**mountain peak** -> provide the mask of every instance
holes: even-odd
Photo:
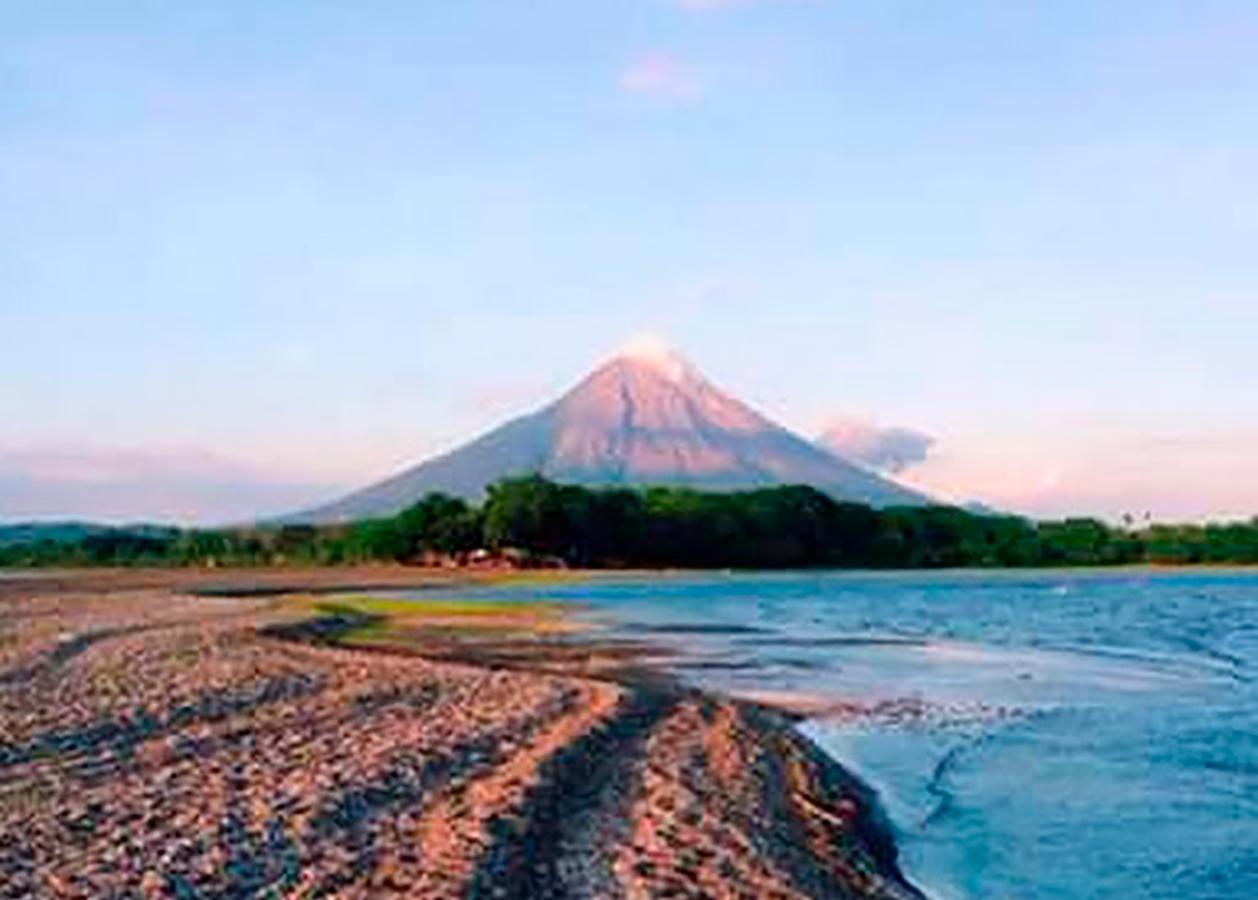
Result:
[[[657,335],[643,334],[633,338],[620,347],[612,361],[621,361],[650,368],[670,381],[681,382],[696,375],[696,370],[675,348]]]
[[[551,405],[505,424],[465,446],[305,515],[303,520],[332,521],[394,514],[431,490],[477,498],[494,481],[505,476],[539,473],[558,482],[591,485],[671,485],[713,490],[736,490],[786,484],[808,484],[841,499],[878,506],[927,503],[930,499],[861,468],[784,429],[705,379],[685,358],[659,338],[636,338]]]

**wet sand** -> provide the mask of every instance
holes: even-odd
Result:
[[[383,570],[260,573],[86,572],[0,580],[0,897],[236,897],[271,896],[556,897],[919,897],[900,875],[888,830],[870,792],[791,728],[790,714],[771,705],[700,694],[654,673],[631,648],[564,645],[523,620],[495,629],[456,615],[349,642],[343,622],[283,596],[287,592],[418,586],[452,576]]]

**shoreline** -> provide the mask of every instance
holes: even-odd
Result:
[[[15,888],[66,896],[121,889],[176,896],[184,887],[243,896],[266,889],[282,894],[320,886],[350,895],[643,896],[667,891],[733,897],[739,887],[762,896],[921,898],[900,872],[890,826],[873,790],[794,727],[797,718],[777,708],[686,688],[631,654],[564,653],[519,617],[506,621],[517,655],[504,658],[505,642],[465,609],[444,605],[413,652],[365,641],[348,641],[335,627],[363,628],[363,619],[310,631],[320,619],[274,596],[194,596],[190,578],[107,576],[0,582],[0,764],[15,787],[0,793],[0,871]],[[493,652],[468,655],[455,633],[470,628]],[[392,571],[358,581],[357,588],[388,589],[405,579]],[[200,572],[202,581],[247,583],[259,573]],[[307,579],[307,588],[331,591],[336,571]]]
[[[71,586],[92,578],[99,585],[135,588],[182,586],[207,595],[219,592],[236,596],[271,596],[283,593],[335,593],[359,591],[439,589],[464,585],[481,587],[522,582],[565,584],[586,579],[656,578],[677,579],[723,575],[785,576],[805,573],[878,577],[939,576],[1097,575],[1118,574],[1252,574],[1258,571],[1258,563],[1136,563],[1109,565],[879,568],[861,567],[743,568],[550,568],[484,569],[390,563],[335,565],[275,565],[247,567],[158,566],[64,566],[0,567],[0,585],[6,590],[23,582],[43,584],[56,580]],[[242,581],[251,586],[237,587]]]

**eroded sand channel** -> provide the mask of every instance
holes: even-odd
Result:
[[[294,628],[319,617],[282,596],[194,597],[195,577],[185,573],[85,574],[6,582],[0,593],[0,887],[2,896],[380,896],[590,897],[594,896],[911,897],[894,864],[894,851],[868,792],[791,730],[780,712],[685,690],[664,680],[619,678],[620,665],[586,675],[556,674],[551,655],[530,666],[527,652],[472,664],[430,632],[420,647],[340,646],[335,635]]]

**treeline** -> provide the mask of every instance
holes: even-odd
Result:
[[[0,540],[0,566],[95,565],[334,565],[384,561],[433,564],[505,559],[522,564],[596,567],[777,568],[813,567],[890,568],[1100,566],[1142,563],[1175,564],[1258,564],[1258,521],[1223,525],[1154,525],[1139,529],[1114,527],[1090,518],[1037,523],[1020,517],[976,514],[950,506],[879,509],[837,501],[810,487],[779,487],[733,493],[712,493],[679,488],[595,489],[555,484],[537,476],[498,481],[479,507],[441,494],[431,494],[396,516],[342,525],[290,525],[236,529],[73,529],[49,536],[30,528],[18,539]]]

